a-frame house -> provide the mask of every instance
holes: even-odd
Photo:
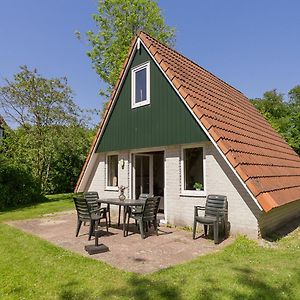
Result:
[[[159,195],[163,198],[161,206],[166,222],[177,225],[191,225],[193,221],[193,205],[204,205],[207,194],[222,194],[228,196],[229,210],[229,218],[232,233],[242,233],[254,237],[271,231],[282,224],[300,216],[300,158],[254,107],[242,93],[187,58],[157,41],[142,31],[134,40],[96,135],[76,186],[76,191],[97,191],[102,198],[119,197],[118,186],[123,185],[127,187],[127,197],[137,198],[141,192]]]

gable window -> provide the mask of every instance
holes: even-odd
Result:
[[[115,189],[117,189],[118,185],[118,155],[108,155],[107,158],[107,187],[111,187]]]
[[[182,154],[183,154],[182,165],[182,187],[183,193],[190,194],[204,194],[204,152],[203,147],[195,147],[193,148],[184,148]]]
[[[132,108],[134,108],[150,104],[150,62],[147,62],[132,69],[131,73],[132,77],[132,85],[131,89],[132,103]]]

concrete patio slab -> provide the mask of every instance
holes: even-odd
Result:
[[[40,237],[56,245],[89,257],[100,260],[118,268],[128,271],[139,273],[150,273],[177,264],[186,262],[198,256],[217,251],[232,242],[232,238],[227,239],[217,246],[210,240],[201,237],[193,241],[191,232],[163,226],[159,227],[159,235],[157,236],[150,230],[146,238],[142,240],[139,233],[137,232],[134,224],[130,224],[130,229],[129,236],[123,237],[121,228],[110,227],[107,234],[103,227],[103,234],[98,241],[109,247],[110,251],[90,256],[84,249],[85,245],[94,244],[94,239],[88,242],[88,232],[89,226],[82,226],[79,237],[75,237],[75,231],[77,219],[75,210],[46,216],[39,219],[26,220],[9,222],[9,224],[26,232]]]

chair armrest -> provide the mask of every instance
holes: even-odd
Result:
[[[92,213],[96,213],[97,212],[104,211],[102,212],[106,211],[106,208],[99,208],[97,209],[89,211]]]
[[[205,207],[201,206],[194,206],[194,216],[198,216],[198,211],[201,210],[205,210]]]
[[[205,210],[205,207],[203,206],[194,206],[195,209],[200,210]]]

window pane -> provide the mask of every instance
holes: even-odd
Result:
[[[146,76],[147,72],[145,67],[144,69],[140,70],[135,73],[135,103],[138,103],[142,101],[146,100]]]
[[[112,156],[108,156],[108,180],[107,185],[110,186],[118,186],[118,155],[110,155]]]
[[[149,194],[150,190],[150,176],[149,169],[150,161],[148,156],[136,156],[135,159],[135,181],[136,197],[138,200],[139,195],[145,193]]]
[[[184,149],[184,160],[185,182],[184,189],[187,190],[195,190],[194,185],[196,183],[204,184],[203,177],[203,149],[201,148],[192,148],[188,149]]]

